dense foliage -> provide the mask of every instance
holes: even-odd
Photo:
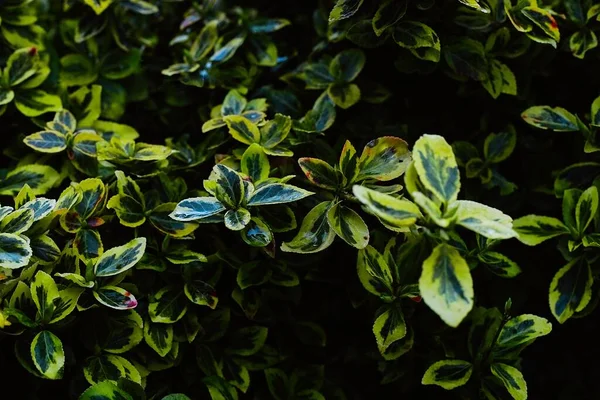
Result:
[[[1,393],[27,399],[136,400],[235,399],[318,400],[410,398],[510,399],[597,398],[596,327],[594,312],[600,299],[600,160],[599,49],[600,5],[590,0],[357,0],[277,2],[262,0],[0,0],[0,118],[3,134],[0,179],[0,370],[5,383]]]

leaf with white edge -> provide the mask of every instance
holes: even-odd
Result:
[[[418,175],[423,185],[437,197],[441,201],[447,204],[456,201],[460,188],[460,175],[454,154],[451,147],[442,136],[435,135],[422,135],[413,146],[413,153],[414,165]]]
[[[527,109],[521,115],[522,119],[529,124],[540,129],[551,130],[558,132],[564,132],[577,131],[579,130],[575,116],[568,111],[561,107],[539,106],[535,106]]]
[[[369,229],[360,215],[353,210],[339,203],[338,203],[331,207],[326,215],[330,226],[336,233],[340,237],[348,244],[358,249],[362,249],[366,247],[369,241]]]
[[[124,245],[112,248],[102,254],[95,264],[94,268],[94,272],[97,277],[106,277],[116,275],[125,271],[133,267],[142,257],[145,251],[146,245],[146,238],[140,237],[142,238],[136,238]]]
[[[85,219],[90,217],[103,206],[106,199],[107,189],[103,181],[97,178],[90,178],[79,182],[78,187],[81,192],[81,200],[75,207],[75,209],[79,215],[80,218]]]
[[[224,222],[226,227],[231,230],[238,231],[244,229],[246,225],[250,222],[251,216],[250,212],[244,208],[240,208],[236,210],[228,210],[224,217]]]
[[[154,323],[150,321],[145,321],[144,326],[144,340],[159,356],[164,357],[171,351],[173,340],[173,324],[164,324]]]
[[[297,234],[291,241],[282,243],[281,250],[285,252],[300,253],[306,254],[319,252],[330,246],[333,242],[336,236],[335,232],[330,226],[327,219],[327,212],[332,202],[325,201],[314,207],[305,217]]]
[[[45,153],[57,153],[66,149],[67,145],[67,140],[64,134],[56,131],[47,130],[45,131],[41,131],[27,136],[22,140],[27,146],[37,151]]]
[[[587,306],[592,297],[592,285],[594,281],[591,269],[589,263],[581,258],[576,258],[560,269],[555,275],[550,285],[549,294],[549,302],[552,313],[561,324],[571,317],[575,312],[579,312]]]
[[[357,271],[359,279],[365,289],[371,293],[383,299],[392,299],[394,295],[394,274],[386,260],[373,246],[368,246],[358,252],[357,265]]]
[[[246,192],[242,176],[231,168],[223,164],[216,164],[213,168],[210,180],[216,182],[215,193],[216,198],[222,203],[232,208],[234,208],[241,204],[245,196]]]
[[[530,246],[534,246],[554,237],[570,233],[569,230],[560,220],[552,217],[533,215],[527,215],[513,221],[513,229],[518,234],[517,239],[523,243]]]
[[[364,0],[337,0],[336,4],[329,14],[329,22],[332,22],[352,17],[358,10],[362,4]]]
[[[56,205],[56,200],[41,197],[29,201],[21,206],[20,208],[24,208],[31,209],[34,213],[33,220],[37,221],[49,215],[54,209]]]
[[[11,269],[19,268],[27,265],[32,255],[32,250],[28,241],[18,235],[7,233],[0,233],[0,267]]]
[[[331,190],[333,190],[341,184],[339,173],[330,165],[325,161],[315,158],[304,157],[297,160],[300,167],[309,181],[319,187]]]
[[[138,302],[134,296],[128,291],[122,288],[114,286],[104,286],[92,292],[97,301],[110,308],[118,310],[128,310],[137,307]]]
[[[49,331],[43,330],[36,335],[33,340],[30,347],[31,357],[36,368],[43,376],[45,378],[54,380],[62,378],[64,370],[65,359],[65,355],[62,343],[59,338]]]
[[[215,197],[197,197],[195,198],[188,198],[178,203],[175,209],[170,215],[170,217],[178,221],[193,221],[209,217],[219,213],[226,209]]]
[[[485,237],[492,239],[509,239],[518,235],[512,228],[512,218],[503,213],[499,210],[473,201],[463,200],[459,200],[455,202],[458,206],[456,214],[456,223]]]
[[[437,385],[447,390],[451,390],[464,385],[469,381],[473,371],[473,366],[470,362],[461,360],[442,360],[437,362],[436,362],[429,367],[422,378],[421,383],[425,385]]]
[[[264,247],[273,241],[273,234],[270,227],[261,219],[256,217],[253,217],[241,232],[241,236],[244,241],[249,245],[255,247]]]
[[[418,218],[423,218],[420,209],[413,203],[407,200],[397,198],[390,195],[381,193],[363,186],[353,185],[353,194],[366,206],[368,210],[387,223],[395,227],[407,227],[415,224]]]
[[[411,161],[411,154],[408,148],[407,142],[402,139],[391,136],[386,136],[372,140],[366,144],[359,159],[359,171],[357,180],[372,179],[380,181],[390,181],[402,175],[406,170]]]
[[[279,204],[294,202],[314,194],[314,193],[292,185],[277,183],[263,185],[257,189],[247,203],[247,206],[255,206]]]
[[[435,247],[432,253],[423,263],[423,268],[419,283],[419,288],[423,299],[428,306],[441,317],[444,322],[452,327],[457,327],[472,309],[473,305],[473,282],[468,264],[455,248],[443,243]]]
[[[500,379],[505,387],[512,396],[514,400],[527,400],[527,385],[521,372],[517,368],[503,363],[492,363],[490,368],[493,375]]]
[[[392,305],[385,305],[379,310],[373,326],[373,330],[380,353],[383,353],[395,342],[405,337],[407,332],[407,329],[402,310],[398,306]]]

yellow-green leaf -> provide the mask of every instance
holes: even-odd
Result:
[[[39,316],[41,321],[48,322],[51,320],[55,309],[55,303],[60,297],[57,285],[51,276],[42,271],[38,271],[34,277],[30,287],[32,299],[37,308]]]
[[[527,400],[527,385],[521,372],[515,367],[502,363],[492,363],[490,368],[493,375],[500,379],[500,380],[511,395],[514,400]]]
[[[381,193],[363,186],[353,185],[353,194],[366,206],[368,210],[390,225],[397,227],[407,227],[415,224],[418,219],[423,217],[418,207],[413,203],[404,199],[399,199],[390,195]]]
[[[261,138],[259,128],[245,117],[238,115],[228,115],[223,117],[229,129],[229,132],[232,137],[242,143],[249,145],[253,143],[260,143]]]
[[[457,163],[452,148],[443,137],[436,135],[423,135],[418,139],[413,148],[413,152],[414,164],[420,180],[425,187],[430,191],[441,201],[447,204],[456,201],[460,188],[460,177]]]
[[[550,285],[549,294],[549,298],[550,308],[553,314],[560,323],[563,323],[575,313],[584,309],[590,301],[592,296],[592,285],[594,281],[590,267],[587,261],[580,258],[576,258],[560,269],[555,275]]]
[[[253,183],[257,183],[268,178],[270,173],[270,166],[268,158],[260,145],[254,143],[247,148],[242,157],[241,164],[241,168],[242,172],[251,178]]]
[[[521,115],[522,119],[529,124],[540,129],[551,130],[558,132],[578,131],[579,130],[575,116],[565,109],[560,107],[540,106],[533,106],[524,111]]]
[[[442,320],[452,327],[457,327],[473,307],[473,282],[468,264],[455,248],[447,244],[443,243],[435,247],[432,253],[423,263],[423,268],[419,283],[419,288],[424,301],[428,306],[440,316]]]
[[[282,243],[281,250],[285,252],[302,253],[315,253],[323,250],[330,246],[335,238],[335,232],[330,226],[327,220],[327,212],[332,202],[325,201],[316,206],[306,215],[296,236],[291,241]]]
[[[375,139],[367,143],[364,148],[359,160],[359,172],[357,180],[372,179],[383,181],[388,181],[396,178],[402,175],[406,170],[411,160],[411,154],[405,141],[399,138],[390,136]]]
[[[140,260],[144,253],[146,246],[146,238],[142,237],[132,240],[124,245],[112,248],[102,254],[95,264],[94,268],[94,272],[97,277],[106,277],[116,275],[125,271],[131,268]]]
[[[369,229],[361,217],[353,210],[339,203],[338,203],[331,207],[326,215],[330,226],[340,238],[350,245],[358,249],[362,249],[366,247],[369,241]]]
[[[485,237],[492,239],[509,239],[518,235],[512,228],[512,218],[506,215],[499,210],[473,201],[463,200],[459,200],[455,203],[458,207],[456,214],[456,223]]]
[[[385,259],[373,246],[368,246],[358,252],[357,265],[357,271],[359,279],[365,289],[371,293],[381,298],[389,300],[395,295],[394,290],[394,279],[395,273],[390,269],[395,266],[390,266]]]
[[[27,240],[16,234],[4,233],[0,233],[0,267],[11,269],[19,268],[27,265],[32,255],[32,250]]]
[[[65,359],[65,355],[62,343],[59,338],[49,331],[43,330],[36,335],[33,340],[30,347],[31,357],[36,368],[43,376],[45,378],[54,380],[62,378],[64,370]]]
[[[533,215],[527,215],[513,221],[513,228],[517,235],[517,239],[523,243],[530,246],[534,246],[544,241],[554,237],[569,233],[568,228],[559,220],[552,217]]]
[[[473,371],[473,366],[470,362],[461,360],[441,360],[431,365],[426,371],[421,381],[422,384],[427,385],[437,385],[447,390],[451,390],[464,385],[469,381]]]

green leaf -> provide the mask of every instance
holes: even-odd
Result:
[[[76,86],[84,86],[95,82],[97,78],[97,72],[92,62],[85,56],[81,54],[68,54],[60,58],[60,76],[59,80],[61,84],[67,87]]]
[[[152,321],[156,323],[173,323],[179,321],[186,314],[188,306],[188,302],[183,290],[176,286],[171,285],[163,288],[150,297],[148,312]]]
[[[423,217],[419,209],[414,203],[407,200],[401,199],[369,189],[363,186],[353,185],[353,193],[367,208],[370,211],[388,224],[395,227],[407,227],[415,224],[416,220]]]
[[[534,246],[543,242],[551,238],[569,233],[568,228],[558,219],[551,217],[532,215],[527,215],[513,221],[513,228],[518,234],[517,239],[523,243],[530,246]]]
[[[591,268],[587,261],[580,258],[576,258],[560,269],[555,275],[550,285],[549,296],[550,309],[557,320],[562,324],[576,312],[583,310],[591,300],[593,279]]]
[[[577,230],[581,236],[596,216],[598,210],[599,200],[597,187],[592,186],[584,191],[579,198],[576,207],[575,217]]]
[[[372,20],[373,29],[377,36],[381,36],[386,29],[395,25],[405,14],[407,10],[408,1],[403,0],[399,1],[395,0],[384,0],[379,6]]]
[[[250,121],[244,117],[239,115],[227,115],[223,117],[228,127],[230,135],[239,142],[249,145],[253,143],[260,143],[260,132],[258,127]]]
[[[32,209],[26,208],[20,208],[7,215],[1,220],[0,225],[0,232],[14,234],[19,234],[24,232],[28,230],[32,225],[34,221],[34,213]]]
[[[600,127],[600,96],[599,96],[592,102],[591,109],[590,119],[591,121],[591,125],[598,127]]]
[[[517,263],[516,263],[504,255],[500,253],[492,251],[487,251],[482,253],[478,254],[478,259],[487,266],[489,270],[500,277],[509,278],[515,277],[521,273],[521,270]]]
[[[227,349],[227,353],[242,356],[250,356],[258,352],[262,347],[264,345],[268,335],[268,331],[267,327],[255,326],[242,328],[234,332],[231,337],[231,343]]]
[[[444,56],[447,63],[451,70],[460,77],[467,77],[481,82],[487,78],[489,66],[487,57],[483,44],[471,38],[462,38],[458,40],[444,45]]]
[[[217,43],[218,38],[217,21],[211,22],[205,24],[203,28],[198,35],[192,44],[190,51],[191,58],[195,61],[198,61],[202,59],[207,56]]]
[[[329,86],[327,92],[330,97],[337,106],[343,109],[347,109],[359,102],[361,95],[360,88],[355,84],[334,84]]]
[[[358,249],[362,249],[366,247],[369,241],[369,231],[367,226],[361,217],[353,210],[338,203],[337,203],[328,210],[327,217],[330,227],[334,230],[337,235],[350,245]]]
[[[550,11],[545,9],[534,6],[524,7],[520,12],[538,27],[550,38],[549,43],[556,47],[556,42],[559,42],[560,38],[560,34],[557,22]],[[529,38],[535,39],[531,34]],[[542,42],[546,42],[544,39]]]
[[[137,307],[138,302],[134,296],[128,291],[122,288],[114,286],[104,286],[92,292],[97,301],[110,308],[118,310],[128,310]]]
[[[515,147],[517,138],[514,130],[510,129],[510,130],[496,134],[491,134],[487,136],[484,145],[484,156],[488,162],[498,163],[507,159],[512,153]]]
[[[59,338],[49,331],[43,330],[36,335],[33,340],[30,347],[31,355],[34,364],[37,369],[43,376],[45,378],[54,380],[62,378],[64,370],[65,356],[62,343]]]
[[[49,322],[52,318],[55,308],[55,304],[60,298],[59,292],[56,284],[52,277],[43,271],[38,271],[35,276],[31,284],[31,296],[33,301],[37,308],[39,319],[43,322]]]
[[[600,175],[600,164],[593,162],[584,162],[573,164],[563,170],[555,177],[554,186],[554,190],[557,197],[562,197],[565,190],[572,188],[581,188],[581,189],[589,187],[596,176]]]
[[[258,261],[243,264],[238,270],[236,279],[238,286],[242,289],[247,289],[248,287],[261,285],[265,283],[270,279],[272,272],[267,263]]]
[[[4,113],[3,112],[1,106],[8,104],[14,100],[15,94],[13,90],[8,89],[4,88],[0,88],[0,114]]]
[[[15,51],[10,55],[6,61],[6,66],[3,72],[4,72],[6,83],[9,87],[15,87],[38,73],[41,61],[38,51],[35,47],[30,47],[28,48],[22,48]]]
[[[132,363],[123,357],[115,355],[101,355],[88,358],[86,361],[84,368],[84,375],[87,381],[92,385],[103,381],[109,381],[116,382],[122,378],[130,380],[139,384],[141,383],[141,377],[139,371],[134,367]]]
[[[491,59],[488,63],[488,69],[486,78],[482,80],[482,84],[487,91],[495,99],[503,93],[511,95],[517,95],[517,83],[514,74],[507,65],[495,59]]]
[[[47,153],[55,153],[60,152],[66,149],[66,137],[62,133],[50,130],[46,130],[29,135],[22,141],[31,148],[37,151]]]
[[[203,281],[195,280],[196,281],[187,282],[184,287],[185,294],[190,301],[195,304],[203,306],[207,306],[212,309],[215,309],[218,303],[218,298],[215,291],[214,287]]]
[[[349,49],[341,52],[334,57],[329,66],[329,72],[337,82],[349,83],[355,80],[362,70],[366,61],[366,57],[363,51],[359,49]]]
[[[241,168],[242,172],[251,178],[253,183],[257,183],[268,178],[270,173],[270,166],[268,158],[260,145],[256,144],[252,144],[247,148],[242,157],[241,164]]]
[[[380,181],[388,181],[396,178],[402,175],[406,170],[411,160],[411,155],[406,142],[398,137],[386,136],[368,142],[364,148],[359,160],[359,172],[357,180],[372,179]]]
[[[144,322],[141,316],[135,310],[123,310],[110,317],[109,324],[108,334],[103,342],[103,351],[115,354],[122,354],[127,352],[135,347],[144,340],[143,328]]]
[[[439,315],[444,322],[452,327],[457,327],[471,310],[473,306],[473,282],[468,264],[456,249],[447,244],[442,243],[435,247],[432,253],[423,263],[423,268],[419,283],[419,288],[424,301],[431,309]]]
[[[329,22],[332,22],[352,17],[358,10],[362,4],[364,0],[337,0],[336,4],[329,14]]]
[[[145,321],[144,326],[144,340],[159,356],[164,357],[171,351],[173,340],[173,325],[169,324],[163,324],[153,323],[150,321]]]
[[[130,196],[124,195],[116,195],[111,197],[107,204],[107,209],[114,209],[117,216],[121,224],[128,227],[134,228],[142,225],[146,220],[143,207],[140,203]]]
[[[61,250],[55,242],[48,236],[44,234],[32,239],[31,240],[30,245],[32,252],[32,254],[39,263],[43,265],[51,264],[59,260],[61,254]]]
[[[124,53],[119,50],[115,50],[108,53],[104,59],[102,64],[101,71],[102,76],[108,79],[115,80],[126,78],[136,72],[139,68],[142,54],[140,50],[132,47],[128,52]]]
[[[547,129],[559,132],[564,132],[577,131],[579,130],[575,116],[563,108],[559,107],[541,106],[535,106],[529,108],[522,113],[521,116],[524,121],[533,126],[538,128],[547,130]]]
[[[509,365],[502,363],[493,363],[490,367],[492,374],[501,380],[504,386],[515,400],[527,400],[527,386],[522,374],[518,369]]]
[[[463,200],[459,200],[454,204],[458,204],[458,208],[456,212],[456,223],[485,237],[492,239],[508,239],[517,236],[516,232],[512,228],[512,218],[506,215],[499,210],[473,201]]]
[[[84,228],[77,231],[74,241],[74,244],[78,253],[88,259],[96,258],[102,254],[104,250],[103,244],[99,233],[97,230]]]
[[[314,193],[295,186],[281,183],[265,184],[257,189],[252,195],[250,199],[247,203],[247,206],[257,206],[279,204],[294,202],[314,194]]]
[[[472,310],[471,317],[472,321],[468,336],[468,349],[474,363],[478,363],[482,361],[490,355],[490,351],[493,347],[497,347],[496,345],[500,328],[503,321],[502,315],[497,308],[489,308],[477,307]]]
[[[407,332],[407,328],[404,320],[404,316],[401,309],[397,306],[391,305],[385,305],[379,310],[373,326],[373,330],[379,350],[382,354],[395,342],[405,337]]]
[[[142,257],[145,251],[146,245],[146,238],[140,237],[142,238],[136,238],[124,245],[112,248],[102,254],[94,266],[94,272],[97,277],[106,277],[116,275],[126,271],[134,266]]]
[[[588,28],[584,28],[572,34],[569,40],[569,46],[574,56],[578,58],[583,59],[588,51],[593,49],[598,46],[598,41],[597,36],[594,31]]]
[[[409,49],[415,49],[425,47],[440,51],[440,41],[438,35],[427,25],[420,22],[412,21],[402,21],[396,25],[393,34],[394,41],[401,47]]]
[[[300,253],[306,254],[311,253],[315,253],[323,250],[330,246],[335,238],[335,231],[330,227],[326,216],[331,203],[326,201],[316,206],[306,215],[296,236],[291,241],[282,243],[281,250],[285,252]]]
[[[115,385],[109,381],[102,381],[90,387],[81,394],[78,400],[135,400],[128,393],[120,389]]]
[[[368,246],[358,252],[357,265],[357,271],[359,279],[365,289],[371,293],[384,299],[391,299],[395,296],[394,289],[394,274],[385,259],[373,246]]]
[[[238,398],[237,392],[234,386],[230,384],[222,378],[218,376],[215,375],[204,378],[203,381],[207,386],[212,400],[237,400]]]
[[[458,167],[451,146],[447,143],[443,137],[436,135],[423,135],[418,139],[413,148],[413,152],[414,164],[419,177],[423,185],[429,190],[441,201],[445,203],[450,203],[456,201],[460,187],[460,177]]]
[[[260,127],[261,140],[260,143],[263,148],[268,150],[274,148],[286,139],[292,127],[292,119],[288,116],[277,113],[274,119],[268,121]]]
[[[225,210],[225,208],[215,197],[198,197],[194,198],[188,198],[178,203],[175,209],[170,215],[170,217],[178,221],[192,221],[209,217]]]
[[[28,184],[34,194],[39,195],[44,193],[54,186],[60,178],[58,172],[51,167],[45,165],[31,164],[14,168],[8,173],[4,179],[0,180],[0,195],[13,195],[19,192],[24,185]]]
[[[443,360],[434,363],[428,368],[423,377],[421,383],[425,385],[437,385],[447,390],[451,390],[464,385],[469,381],[473,371],[473,366],[470,362],[461,360]]]
[[[62,102],[60,97],[56,95],[48,93],[42,90],[36,89],[28,90],[17,92],[15,96],[15,104],[18,110],[24,115],[28,117],[36,117],[48,112],[59,111],[62,109]]]
[[[264,370],[265,376],[269,390],[272,397],[276,400],[287,400],[289,397],[290,389],[289,385],[290,385],[288,377],[285,372],[279,369],[275,368],[268,368]]]

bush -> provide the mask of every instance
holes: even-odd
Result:
[[[600,298],[598,287],[600,236],[598,138],[600,118],[597,36],[600,6],[589,0],[451,0],[436,3],[432,0],[242,1],[81,0],[77,1],[9,0],[1,2],[0,113],[4,131],[0,192],[0,361],[7,389],[22,398],[99,399],[318,399],[399,398],[525,399],[529,398],[589,398],[599,369],[569,359],[572,347],[581,349],[600,333],[589,322]]]

